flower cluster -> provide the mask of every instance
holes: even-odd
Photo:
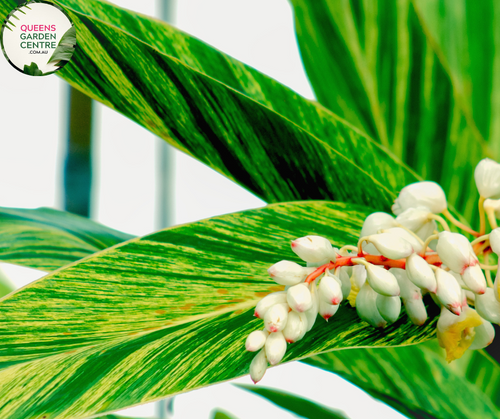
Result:
[[[302,339],[313,326],[319,314],[327,321],[335,315],[342,301],[346,300],[355,310],[361,319],[376,328],[383,328],[399,319],[403,302],[410,321],[417,326],[423,325],[428,318],[423,296],[427,293],[442,310],[437,325],[438,342],[445,349],[448,362],[461,357],[467,349],[480,349],[490,344],[494,337],[493,323],[500,324],[500,274],[493,283],[491,272],[498,267],[487,263],[491,256],[500,254],[500,229],[497,224],[500,213],[500,164],[485,158],[476,166],[475,179],[480,195],[479,203],[480,221],[479,231],[475,231],[455,218],[448,209],[444,191],[437,183],[425,181],[411,184],[402,189],[392,208],[393,215],[381,212],[373,213],[365,219],[357,245],[346,245],[336,250],[325,237],[310,235],[291,241],[292,251],[305,262],[305,266],[286,260],[274,264],[268,271],[273,281],[285,286],[285,290],[266,295],[256,306],[254,314],[264,322],[263,329],[251,332],[246,341],[246,350],[257,353],[250,365],[250,376],[255,383],[261,380],[268,366],[278,364],[286,353],[287,345]],[[448,223],[452,223],[455,232],[460,230],[474,237],[471,242],[464,234],[452,232]],[[486,218],[492,230],[486,235]]]

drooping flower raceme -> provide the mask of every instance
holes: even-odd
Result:
[[[500,165],[486,158],[477,165],[475,178],[481,197],[480,204],[484,206],[480,229],[476,232],[455,219],[448,211],[444,190],[434,182],[419,182],[411,184],[402,189],[392,208],[396,217],[382,212],[373,213],[364,220],[358,243],[344,245],[341,249],[334,248],[328,239],[317,235],[305,236],[292,241],[291,249],[304,263],[283,260],[268,268],[269,276],[280,285],[285,286],[284,290],[267,295],[256,306],[254,315],[263,320],[261,329],[250,333],[246,341],[246,349],[256,353],[250,367],[250,375],[255,383],[263,378],[267,365],[277,365],[286,354],[287,346],[303,339],[316,323],[318,313],[325,321],[335,321],[336,312],[353,307],[361,320],[376,328],[382,329],[400,318],[403,304],[409,320],[416,326],[423,326],[428,320],[427,310],[423,298],[428,293],[432,298],[427,302],[439,304],[442,312],[436,326],[439,344],[446,349],[446,359],[451,361],[462,356],[466,350],[482,348],[490,344],[494,337],[493,323],[500,324],[500,275],[493,281],[491,273],[498,266],[488,264],[488,257],[492,252],[500,255],[500,232],[496,220],[500,213],[500,177]],[[465,233],[451,232],[446,218]],[[485,214],[493,230],[487,235],[485,231]],[[465,234],[471,234],[477,238],[471,242]]]

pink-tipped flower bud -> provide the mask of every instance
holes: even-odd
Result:
[[[325,301],[320,299],[319,302],[319,312],[320,316],[324,318],[327,322],[331,317],[333,317],[337,311],[339,307],[339,305],[332,305]]]
[[[414,252],[420,253],[422,250],[422,243],[412,234],[408,231],[400,227],[396,227],[385,230],[385,233],[391,234],[400,238],[404,240],[410,244]]]
[[[393,216],[383,212],[377,212],[370,214],[365,220],[361,232],[360,237],[363,237],[371,235],[376,234],[381,230],[387,229],[393,227],[397,225]]]
[[[485,158],[479,162],[475,169],[474,176],[477,188],[481,196],[485,198],[493,198],[497,199],[500,198],[500,164],[488,158]]]
[[[375,292],[387,296],[399,296],[400,292],[399,286],[397,281],[393,274],[381,267],[376,265],[368,264],[366,266],[367,274],[367,278],[368,282]]]
[[[312,302],[311,293],[307,285],[302,283],[294,286],[290,287],[287,292],[287,302],[291,309],[298,312],[304,312],[312,307]]]
[[[305,261],[311,263],[327,262],[336,260],[336,254],[330,242],[325,238],[320,236],[310,235],[292,241],[291,246],[295,254]]]
[[[477,262],[477,258],[468,239],[463,235],[458,233],[454,233],[446,231],[439,232],[439,237],[437,245],[437,252],[442,262],[453,271],[462,275],[464,271],[471,264],[475,265]]]
[[[497,229],[492,230],[489,235],[489,240],[491,248],[495,254],[499,255],[500,253],[500,228],[495,228]]]
[[[379,312],[382,317],[390,324],[396,322],[399,317],[401,310],[401,301],[399,297],[388,297],[378,294],[376,298],[376,305]]]
[[[415,253],[407,259],[406,264],[406,271],[408,279],[419,288],[435,293],[437,289],[437,284],[436,279],[434,273],[432,269],[429,265],[422,257]]]
[[[437,291],[436,295],[439,300],[449,311],[458,316],[461,312],[462,296],[461,288],[454,276],[448,272],[440,268],[436,270]]]
[[[266,357],[271,365],[275,365],[279,363],[282,359],[286,352],[287,347],[287,343],[284,336],[282,332],[278,332],[274,333],[271,333],[268,337],[265,344]]]
[[[286,303],[286,298],[287,294],[286,291],[278,291],[280,292],[275,292],[268,295],[261,299],[257,305],[255,309],[254,315],[259,318],[263,320],[267,311],[274,305],[282,303]]]
[[[481,268],[478,263],[468,267],[463,271],[462,278],[466,285],[470,290],[476,294],[484,294],[486,290],[487,286],[485,277],[483,272]]]
[[[264,317],[264,326],[267,331],[272,332],[277,332],[282,331],[285,327],[287,322],[289,307],[285,302],[284,304],[276,304],[271,307],[266,313]]]
[[[416,208],[409,208],[399,214],[396,218],[396,222],[409,229],[415,232],[422,228],[426,224],[431,222],[428,215],[433,214],[427,208],[423,207]]]
[[[493,326],[490,322],[483,319],[483,323],[481,325],[474,328],[475,334],[474,339],[472,343],[468,349],[471,350],[476,350],[483,349],[488,346],[493,342],[495,335],[495,330]]]
[[[372,326],[376,328],[382,328],[386,326],[387,322],[380,314],[377,308],[376,302],[377,294],[370,286],[367,281],[361,288],[357,296],[356,301],[356,307],[357,313],[360,318],[368,323]]]
[[[250,376],[252,380],[255,384],[260,381],[263,377],[266,371],[268,364],[267,357],[266,359],[265,349],[261,349],[253,359],[250,365]]]
[[[401,190],[398,197],[392,207],[392,210],[395,215],[399,215],[409,208],[415,208],[422,207],[426,208],[433,213],[440,213],[447,209],[446,196],[441,186],[434,182],[428,181],[423,181],[408,185]]]
[[[481,317],[493,323],[500,324],[500,302],[498,302],[494,295],[495,291],[489,287],[484,294],[480,295],[476,295],[475,300],[475,306],[476,310]]]
[[[283,332],[285,339],[288,343],[292,343],[296,342],[301,339],[307,331],[308,326],[307,322],[307,318],[305,313],[299,313],[292,311],[288,314],[287,324]]]
[[[413,251],[412,245],[405,240],[395,235],[388,233],[379,234],[368,236],[367,241],[375,246],[375,247],[381,254],[387,258],[392,259],[399,259],[408,257]]]
[[[312,301],[311,308],[310,308],[304,312],[306,316],[307,320],[307,331],[310,331],[314,325],[318,315],[319,307],[318,291],[316,285],[319,279],[316,279],[310,286],[311,303]]]
[[[314,271],[314,268],[307,268],[300,265],[294,262],[283,260],[271,266],[268,270],[268,272],[272,279],[279,284],[288,286],[291,285],[295,285],[304,281],[309,274]]]
[[[332,305],[339,305],[343,298],[340,279],[333,275],[328,270],[320,281],[318,289],[318,296],[320,301],[324,301]],[[321,316],[321,309],[320,314]]]
[[[245,346],[247,351],[254,352],[255,352],[261,349],[264,345],[267,338],[267,336],[270,334],[266,331],[258,330],[249,334],[246,340]]]

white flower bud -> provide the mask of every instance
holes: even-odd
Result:
[[[370,286],[369,283],[365,283],[361,288],[357,296],[356,301],[356,307],[357,313],[360,318],[368,323],[372,326],[378,328],[384,328],[387,324],[386,320],[381,316],[377,308],[376,302],[377,294]]]
[[[316,286],[318,279],[316,279],[310,286],[310,290],[311,300],[312,304],[310,309],[306,310],[305,313],[307,320],[307,331],[310,331],[314,325],[317,318],[319,307],[319,302],[317,293],[318,293]]]
[[[483,272],[481,268],[478,263],[474,265],[471,265],[465,269],[462,275],[462,278],[466,285],[470,290],[476,294],[484,294],[487,287],[486,280]]]
[[[405,240],[395,235],[388,233],[382,233],[380,234],[372,235],[367,237],[367,241],[375,246],[380,253],[387,258],[392,259],[399,259],[408,257],[413,251],[412,245]]]
[[[436,295],[441,303],[454,314],[458,316],[461,312],[462,296],[461,288],[454,276],[448,272],[440,268],[436,272],[437,290]]]
[[[340,280],[338,278],[327,271],[323,277],[320,281],[318,289],[318,295],[320,302],[323,300],[329,304],[336,305],[340,304],[343,298]],[[321,308],[320,310],[320,316],[321,314]]]
[[[294,253],[306,262],[315,263],[332,261],[336,261],[336,254],[330,242],[326,238],[313,235],[309,235],[292,241],[291,246]]]
[[[419,253],[422,251],[422,244],[416,237],[406,230],[400,227],[395,227],[387,230],[385,230],[385,233],[391,234],[397,236],[410,244],[414,252]]]
[[[376,305],[379,312],[382,317],[390,324],[396,322],[399,317],[401,310],[401,301],[399,297],[388,297],[378,294],[376,298]]]
[[[399,296],[400,292],[399,286],[397,281],[393,274],[383,268],[379,266],[369,264],[366,265],[367,275],[367,279],[371,287],[378,293],[387,296]]]
[[[468,349],[471,350],[475,350],[482,349],[488,346],[493,342],[495,335],[495,330],[493,326],[489,321],[483,320],[483,323],[479,326],[474,327],[475,334],[474,339],[472,343]]]
[[[427,319],[427,314],[424,302],[423,303],[422,297],[418,298],[408,299],[403,300],[407,314],[413,324],[420,326],[424,324]]]
[[[284,336],[282,332],[276,332],[270,334],[267,339],[265,345],[266,357],[271,365],[275,365],[279,363],[282,359],[286,352],[287,347],[287,343]]]
[[[266,313],[264,317],[264,326],[268,332],[277,332],[281,331],[285,328],[287,321],[289,308],[286,303],[282,304],[274,304]]]
[[[471,264],[477,264],[477,258],[468,239],[464,235],[457,233],[453,233],[446,231],[440,232],[437,247],[437,252],[442,262],[453,271],[457,273],[462,274],[467,267]]]
[[[294,286],[290,287],[287,292],[287,300],[288,304],[292,310],[299,312],[304,312],[312,307],[312,302],[311,293],[307,285],[302,283]]]
[[[435,220],[431,220],[431,222],[424,224],[420,229],[416,231],[417,236],[422,240],[425,242],[428,237],[434,234],[434,231],[438,230],[437,229],[437,224]],[[437,244],[437,240],[433,240],[428,246],[432,248],[431,249],[435,250],[435,244]]]
[[[400,289],[400,296],[403,300],[408,299],[418,298],[422,298],[422,294],[420,288],[413,284],[409,279],[407,270],[402,269],[398,268],[391,268],[389,271],[394,275],[398,282]]]
[[[270,277],[276,282],[281,285],[295,285],[304,281],[308,275],[314,271],[314,268],[307,268],[300,265],[294,262],[283,260],[271,266],[268,270]]]
[[[415,253],[407,259],[406,264],[406,271],[408,279],[414,284],[420,288],[430,291],[430,292],[435,293],[437,288],[436,278],[432,269],[426,261],[422,257]]]
[[[363,237],[371,235],[376,234],[381,230],[387,229],[393,227],[397,225],[395,221],[394,217],[389,214],[382,212],[371,213],[365,220],[361,232],[360,237]]]
[[[352,268],[352,275],[350,279],[360,290],[362,286],[363,286],[366,281],[367,276],[367,272],[365,266],[361,265],[354,265]]]
[[[352,267],[341,267],[339,271],[339,278],[341,282],[341,289],[342,291],[343,299],[346,299],[350,293],[351,289],[350,272],[351,270],[352,272]]]
[[[392,207],[392,210],[395,215],[399,215],[409,208],[413,208],[424,207],[428,209],[433,213],[440,213],[447,209],[446,197],[442,188],[436,182],[424,181],[408,185],[401,190],[398,197]]]
[[[286,291],[278,291],[280,292],[275,292],[268,295],[262,298],[257,305],[255,309],[254,315],[259,318],[263,319],[267,311],[274,305],[282,303],[286,303],[286,298],[287,294]]]
[[[339,305],[332,305],[325,301],[320,299],[319,302],[319,312],[320,316],[324,318],[327,322],[331,317],[333,317],[337,311],[339,307]]]
[[[500,228],[495,228],[497,229],[492,230],[490,234],[489,235],[489,239],[491,248],[495,254],[499,255],[500,253]]]
[[[430,222],[429,215],[432,214],[427,208],[423,207],[419,207],[415,208],[409,208],[404,211],[396,217],[396,222],[411,230],[415,232],[422,228],[426,224]]]
[[[250,376],[252,380],[255,384],[260,381],[263,377],[266,371],[268,364],[265,353],[265,349],[261,349],[253,359],[250,365]]]
[[[259,330],[258,330],[249,334],[246,340],[245,346],[247,351],[254,352],[255,352],[261,349],[264,345],[266,340],[269,333],[265,331]]]
[[[493,198],[497,199],[500,198],[500,164],[488,158],[485,158],[479,162],[475,169],[474,176],[477,188],[481,196],[485,198]]]
[[[288,343],[293,343],[301,339],[305,334],[307,330],[307,318],[305,313],[299,313],[292,311],[288,314],[287,324],[283,332],[285,339]]]
[[[485,293],[481,295],[477,295],[475,299],[475,306],[476,310],[481,317],[493,323],[500,324],[500,303],[495,298],[493,289],[487,288]]]

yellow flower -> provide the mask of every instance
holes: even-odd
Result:
[[[445,308],[442,308],[440,317],[437,324],[437,334],[439,345],[446,350],[446,360],[450,362],[461,357],[473,342],[476,334],[475,328],[483,324],[483,320],[474,309],[466,306],[458,317]]]

